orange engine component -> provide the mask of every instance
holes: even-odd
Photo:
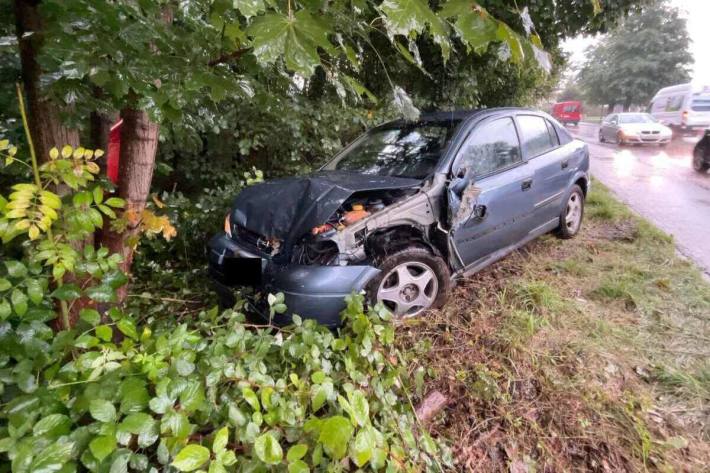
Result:
[[[311,231],[312,235],[316,235],[327,232],[334,228],[332,225],[328,224],[325,224],[314,227]]]
[[[364,218],[369,216],[370,212],[367,211],[362,204],[352,204],[352,210],[344,213],[342,221],[346,226],[351,225]]]

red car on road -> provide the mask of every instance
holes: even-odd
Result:
[[[582,120],[582,104],[578,101],[568,101],[564,102],[560,102],[553,105],[551,115],[563,124],[574,124],[575,126]]]

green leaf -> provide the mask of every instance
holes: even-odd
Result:
[[[116,441],[115,436],[109,435],[104,436],[100,436],[95,438],[90,442],[89,447],[92,454],[100,461],[109,456],[116,448]]]
[[[47,473],[60,471],[65,464],[71,460],[72,451],[74,447],[74,442],[70,441],[65,437],[53,443],[36,453],[33,461],[28,471],[35,473]]]
[[[242,394],[246,402],[251,406],[254,411],[260,411],[260,405],[259,400],[257,396],[253,390],[247,387],[242,388]]]
[[[137,412],[128,415],[119,425],[119,429],[136,435],[147,432],[153,427],[155,421],[149,414],[141,412]]]
[[[218,453],[225,451],[229,436],[229,431],[228,427],[224,427],[218,431],[213,441],[212,450],[213,452]]]
[[[116,417],[116,410],[114,405],[110,401],[99,399],[97,399],[90,402],[89,410],[93,418],[99,421],[104,422],[111,422],[115,421]]]
[[[272,13],[257,17],[247,30],[247,34],[252,37],[253,53],[261,63],[270,64],[283,57],[288,68],[307,77],[312,75],[316,66],[320,64],[319,47],[332,54],[335,49],[328,38],[330,32],[320,19],[313,17],[307,10],[303,9],[298,11],[291,17],[277,13]]]
[[[301,460],[296,460],[298,461],[293,462],[288,465],[288,473],[309,473],[310,469],[306,463]]]
[[[132,339],[137,340],[139,337],[134,323],[131,319],[123,318],[117,322],[117,327],[123,334]]]
[[[360,426],[364,426],[369,423],[369,405],[366,397],[362,391],[356,390],[348,393],[349,403],[352,408],[352,413],[356,422]]]
[[[347,450],[347,446],[353,434],[353,427],[351,423],[347,418],[340,416],[333,416],[324,421],[321,427],[319,438],[319,442],[323,445],[326,453],[333,459],[339,460],[345,456]]]
[[[298,444],[289,448],[287,455],[287,462],[293,462],[299,460],[304,457],[308,450],[308,446],[304,444]]]
[[[9,260],[4,262],[7,269],[8,273],[11,278],[18,278],[16,279],[24,278],[27,274],[27,269],[21,262],[13,260]]]
[[[110,197],[112,198],[107,199],[105,203],[107,206],[115,208],[122,208],[125,206],[125,202],[123,199],[115,197]]]
[[[86,291],[87,296],[93,300],[99,302],[110,302],[114,301],[116,297],[114,289],[107,285],[101,285],[89,287]]]
[[[356,436],[351,449],[350,457],[358,467],[362,467],[371,459],[376,447],[376,440],[374,434],[368,429],[362,429]]]
[[[100,323],[101,319],[100,314],[95,309],[85,308],[80,311],[79,317],[86,322],[93,326]]]
[[[204,389],[202,385],[199,381],[192,381],[182,392],[180,395],[180,402],[182,409],[188,413],[192,413],[202,407],[205,397]]]
[[[4,278],[0,278],[0,291],[5,291],[11,288],[12,286],[12,284],[8,280]]]
[[[103,195],[103,190],[100,186],[96,186],[93,190],[93,199],[96,204],[101,204],[103,201],[104,193]]]
[[[12,290],[11,297],[11,301],[15,311],[17,315],[22,316],[27,312],[28,306],[28,298],[23,292],[16,288]]]
[[[113,331],[111,327],[107,325],[100,325],[95,328],[95,332],[97,337],[106,342],[111,341],[113,335]]]
[[[82,295],[79,288],[76,284],[70,283],[69,284],[65,284],[59,287],[52,292],[51,296],[57,299],[65,301],[77,299]]]
[[[234,4],[235,8],[239,10],[247,19],[265,11],[265,8],[263,0],[234,0]]]
[[[209,460],[210,452],[206,447],[195,444],[191,444],[184,447],[176,456],[171,465],[181,472],[188,472],[196,470]]]
[[[451,45],[448,38],[448,29],[446,23],[431,10],[427,1],[423,0],[386,0],[380,4],[379,10],[384,14],[385,25],[390,36],[400,35],[411,38],[423,33],[428,26],[434,42],[440,46],[444,60],[448,59],[451,49]]]
[[[11,315],[12,309],[10,304],[7,300],[3,298],[4,299],[0,299],[0,319],[4,320],[5,319]]]
[[[124,285],[128,282],[128,278],[125,273],[119,270],[115,270],[110,272],[103,276],[102,283],[114,289],[118,289],[120,287]]]
[[[26,280],[27,294],[34,305],[39,304],[42,300],[44,293],[42,285],[40,281],[35,279]]]
[[[491,42],[496,41],[497,23],[483,8],[472,8],[470,0],[449,0],[438,14],[443,18],[457,17],[453,27],[466,46],[468,51],[474,51],[479,54],[484,53]]]
[[[283,452],[279,443],[271,433],[266,433],[256,438],[254,445],[254,449],[257,456],[260,460],[268,464],[273,465],[280,463],[283,457]]]
[[[70,432],[72,424],[71,420],[66,415],[60,414],[50,414],[40,419],[33,427],[33,434],[36,436],[43,436],[45,435],[53,438],[57,438]]]
[[[173,437],[182,438],[187,437],[190,433],[191,426],[188,418],[183,412],[177,412],[173,409],[169,409],[161,419],[161,433],[166,434],[170,433]]]

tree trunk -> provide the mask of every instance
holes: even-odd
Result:
[[[48,159],[49,151],[52,147],[61,147],[66,144],[76,147],[79,143],[79,135],[77,130],[68,128],[62,125],[60,114],[60,107],[50,102],[41,92],[39,82],[42,72],[37,60],[37,55],[41,49],[43,40],[42,21],[38,8],[40,0],[15,0],[16,32],[19,44],[23,84],[28,100],[29,115],[28,120],[39,160],[44,161]]]
[[[159,127],[149,119],[147,113],[129,107],[121,111],[121,116],[123,123],[121,130],[118,195],[126,201],[126,206],[121,214],[126,224],[125,230],[121,234],[105,227],[102,237],[102,244],[112,252],[121,254],[123,258],[121,269],[128,274],[132,263],[135,247],[138,241],[142,214],[150,189],[158,143]],[[123,286],[118,292],[118,303],[124,302],[127,292],[127,287]]]

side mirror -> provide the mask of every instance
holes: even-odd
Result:
[[[455,177],[459,179],[462,179],[466,177],[467,172],[467,168],[463,166],[457,170]]]

